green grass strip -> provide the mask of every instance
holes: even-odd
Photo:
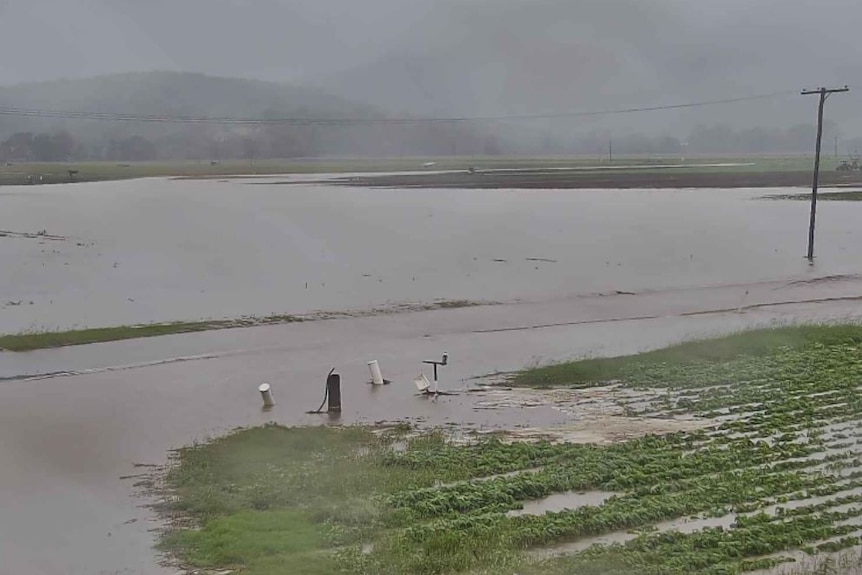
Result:
[[[783,348],[798,349],[816,343],[827,346],[843,344],[862,344],[862,325],[821,326],[817,325],[808,325],[754,330],[717,338],[683,343],[654,351],[621,357],[588,359],[529,369],[516,374],[512,381],[513,385],[524,387],[551,387],[556,386],[585,387],[615,380],[624,379],[635,369],[666,364],[677,365],[697,363],[715,363],[732,360],[741,356],[760,357],[772,354]]]

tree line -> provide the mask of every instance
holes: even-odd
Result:
[[[156,137],[147,137],[127,131],[96,139],[79,138],[68,130],[15,133],[0,143],[0,162],[135,161],[266,159],[333,156],[367,156],[371,157],[551,154],[607,155],[610,147],[616,155],[645,155],[810,153],[813,147],[814,125],[799,125],[784,129],[758,127],[735,129],[727,125],[697,126],[684,138],[666,135],[616,134],[593,132],[568,138],[559,135],[528,139],[515,133],[452,123],[391,125],[383,124],[331,126],[323,125],[288,126],[263,126],[228,129],[218,126],[185,126]],[[840,138],[841,149],[847,154],[862,148],[862,138]],[[836,125],[827,123],[824,141],[828,144],[840,133]]]
[[[274,159],[345,155],[358,156],[393,157],[412,155],[452,156],[465,154],[480,155],[494,155],[502,152],[497,138],[467,126],[351,125],[337,126],[319,125],[250,127],[231,130],[216,126],[202,125],[167,131],[161,135],[150,137],[128,132],[95,138],[65,130],[15,133],[0,143],[0,162],[116,161]]]

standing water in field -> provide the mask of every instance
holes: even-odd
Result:
[[[804,258],[808,209],[804,202],[759,200],[763,190],[501,190],[365,189],[303,183],[276,185],[263,180],[200,181],[151,179],[134,181],[0,190],[3,209],[0,213],[0,253],[6,272],[0,279],[0,333],[257,315],[359,310],[439,300],[505,301],[554,299],[577,295],[748,283],[766,280],[793,280],[862,272],[854,247],[862,244],[862,203],[825,203],[820,207],[816,264],[810,267]]]

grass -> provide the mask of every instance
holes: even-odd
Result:
[[[179,334],[269,325],[397,313],[454,309],[493,304],[464,300],[443,300],[428,304],[401,304],[390,307],[353,312],[322,312],[300,316],[283,314],[235,319],[159,323],[45,332],[27,332],[0,336],[0,350],[12,352],[22,352],[46,349]]]
[[[243,327],[266,324],[298,322],[303,320],[295,316],[280,315],[254,319],[228,320],[213,320],[193,322],[177,322],[119,326],[48,332],[37,332],[13,334],[0,336],[0,350],[19,352],[133,339]]]
[[[862,191],[850,191],[846,192],[818,192],[818,200],[829,201],[862,201]],[[786,195],[768,196],[769,199],[791,200],[810,201],[812,195],[810,194],[798,194]]]
[[[325,531],[300,513],[289,511],[245,511],[209,522],[201,531],[184,531],[166,539],[162,546],[167,550],[174,549],[188,550],[188,562],[204,568],[248,566],[254,572],[265,574],[327,575],[336,570],[337,566],[333,558],[325,552]]]
[[[556,386],[583,387],[610,381],[623,379],[636,367],[697,362],[701,363],[727,361],[744,354],[751,356],[765,356],[785,347],[796,349],[818,342],[828,345],[843,343],[855,344],[862,343],[862,326],[856,325],[830,326],[807,325],[746,331],[718,338],[688,342],[656,350],[628,356],[588,359],[528,369],[517,374],[511,380],[512,385],[526,387],[552,387]]]
[[[252,163],[247,160],[226,160],[213,165],[209,161],[145,162],[120,163],[108,162],[29,163],[0,164],[0,185],[27,185],[32,178],[41,183],[48,184],[69,183],[69,169],[77,170],[73,181],[80,182],[112,181],[150,177],[173,177],[214,178],[254,174],[259,175],[360,172],[416,171],[428,160],[437,161],[432,170],[465,170],[474,166],[485,168],[545,168],[598,165],[608,164],[604,158],[566,157],[544,157],[522,158],[500,156],[466,157],[420,158],[263,160]],[[812,169],[812,160],[806,157],[708,158],[688,158],[688,163],[741,162],[754,162],[754,166],[739,166],[731,169],[740,172],[805,171]],[[625,165],[644,163],[658,165],[679,163],[679,158],[633,156],[616,158],[612,164]],[[833,170],[838,161],[824,157],[824,171]],[[690,170],[706,172],[725,171],[729,168],[694,168]]]
[[[159,548],[177,557],[184,566],[197,569],[239,569],[250,575],[267,575],[276,573],[309,574],[342,572],[403,574],[448,572],[476,566],[477,557],[491,566],[511,565],[516,556],[490,540],[483,551],[480,536],[469,541],[440,537],[428,549],[406,548],[397,533],[412,523],[410,511],[393,511],[384,503],[387,497],[429,488],[440,482],[459,482],[484,473],[481,465],[494,465],[477,456],[477,450],[453,450],[437,432],[406,438],[407,427],[391,429],[383,435],[366,428],[291,428],[271,425],[243,430],[206,444],[180,449],[165,481],[170,497],[166,512],[171,518],[192,518],[200,528],[187,528],[188,521],[182,520],[163,536]],[[409,465],[395,465],[393,446],[406,440],[408,453],[423,460]],[[375,553],[362,553],[361,543],[374,542]]]
[[[205,446],[195,446],[179,451],[181,464],[169,474],[168,481],[182,497],[173,510],[196,518],[204,523],[202,530],[177,530],[166,536],[161,543],[162,550],[181,555],[186,563],[202,568],[228,569],[242,567],[256,574],[294,573],[298,575],[324,575],[335,571],[335,558],[328,551],[332,539],[325,524],[328,513],[338,513],[322,497],[335,491],[333,479],[305,484],[302,469],[308,465],[308,456],[313,453],[331,461],[320,465],[329,472],[348,473],[342,462],[353,450],[374,442],[374,437],[366,431],[288,430],[273,425],[232,435]],[[287,470],[297,471],[292,477],[303,487],[288,490]],[[302,509],[305,501],[314,503],[317,515]],[[360,523],[371,518],[357,514],[350,522]],[[342,491],[341,503],[350,497]]]
[[[508,443],[493,435],[456,446],[439,432],[394,428],[289,428],[273,425],[238,431],[219,439],[178,450],[165,479],[165,513],[174,520],[159,546],[187,569],[234,570],[247,575],[342,573],[346,575],[489,575],[493,573],[603,575],[610,573],[649,575],[728,574],[777,567],[802,553],[814,559],[811,569],[798,564],[792,572],[834,574],[859,566],[859,556],[846,554],[862,543],[862,402],[858,399],[862,372],[862,328],[855,326],[813,327],[756,331],[634,356],[616,371],[631,390],[662,388],[663,394],[638,402],[638,417],[721,417],[705,430],[637,438],[606,446],[559,443]],[[538,515],[510,515],[527,501],[572,491],[604,491],[618,494],[602,503]],[[628,537],[623,544],[593,546],[563,557],[545,559],[531,553],[535,548],[613,534]],[[731,528],[706,527],[688,532],[655,529],[661,522],[721,519],[733,515]],[[835,552],[845,554],[846,561],[832,561]]]
[[[73,181],[82,182],[111,181],[153,177],[215,178],[254,174],[259,175],[354,172],[403,169],[409,166],[415,169],[416,161],[397,160],[323,160],[319,161],[303,160],[276,160],[258,161],[253,164],[249,161],[235,160],[220,162],[214,165],[207,162],[145,162],[123,163],[98,162],[46,163],[24,163],[7,166],[0,165],[0,185],[27,185],[32,176],[41,183],[48,184],[69,183],[69,169],[78,170]]]

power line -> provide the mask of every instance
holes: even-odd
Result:
[[[531,120],[605,116],[722,105],[760,100],[772,99],[798,93],[794,91],[782,91],[771,93],[732,98],[655,106],[612,109],[593,111],[580,111],[556,113],[488,116],[370,118],[253,118],[150,115],[84,111],[70,111],[0,107],[0,116],[90,120],[97,121],[144,122],[155,123],[239,125],[340,125],[385,124],[446,123],[486,122],[514,120]]]

